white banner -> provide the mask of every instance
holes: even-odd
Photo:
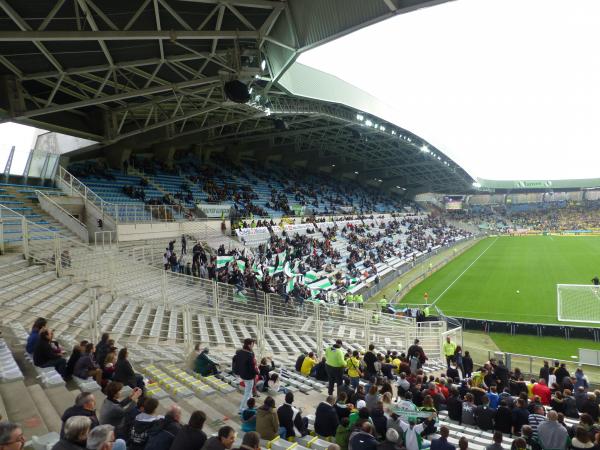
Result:
[[[197,203],[196,207],[200,210],[209,218],[229,218],[230,208],[231,210],[231,205],[223,204],[211,204]]]

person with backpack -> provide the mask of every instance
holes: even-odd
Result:
[[[255,378],[258,373],[256,361],[253,351],[255,340],[251,338],[245,338],[242,349],[237,350],[232,362],[232,370],[235,375],[239,376],[244,383],[244,392],[239,409],[240,415],[246,407],[248,399],[252,396]]]
[[[128,446],[128,450],[144,450],[151,434],[162,428],[163,416],[158,415],[157,410],[159,403],[156,398],[149,397],[144,400],[143,407],[143,412],[136,416],[131,430],[130,439]]]

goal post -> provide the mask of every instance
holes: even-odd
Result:
[[[564,284],[557,284],[557,316],[559,321],[570,322],[600,323],[600,286],[590,285]]]

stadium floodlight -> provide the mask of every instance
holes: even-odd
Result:
[[[253,92],[253,87],[251,87],[248,92],[250,94],[254,93]]]
[[[392,135],[396,135],[396,131],[394,130],[392,130],[391,133]]]
[[[358,175],[360,173],[357,171],[353,172]]]
[[[264,71],[266,68],[266,60],[263,59],[261,63],[261,67],[260,65],[262,71]]]
[[[271,115],[271,111],[270,108],[266,108],[265,111],[266,116],[270,116]]]
[[[356,117],[357,120],[362,121],[364,120],[364,116],[361,114],[357,114]]]
[[[336,165],[334,164],[332,164],[331,167],[336,167]]]
[[[380,130],[383,131],[387,130],[386,129],[384,126],[380,126]]]
[[[476,188],[480,188],[481,186],[481,184],[477,182],[474,182],[473,181],[472,186]]]
[[[365,125],[369,127],[373,125],[373,122],[371,120],[367,119],[365,122]]]
[[[421,151],[423,151],[425,153],[430,153],[430,151],[427,145],[422,145],[421,147]]]

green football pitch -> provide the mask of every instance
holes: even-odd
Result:
[[[558,323],[556,307],[557,301],[556,284],[590,284],[593,277],[600,274],[600,237],[540,236],[499,236],[484,239],[414,287],[400,302],[409,304],[422,303],[425,291],[429,294],[429,303],[434,302],[448,316],[532,323]]]

